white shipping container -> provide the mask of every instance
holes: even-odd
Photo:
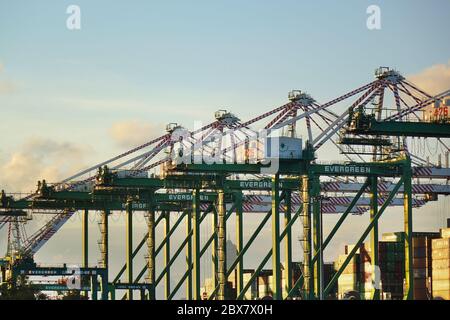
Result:
[[[144,171],[132,170],[119,170],[121,171],[117,171],[117,177],[120,178],[148,178],[148,172]]]
[[[298,138],[288,137],[267,137],[265,141],[264,156],[265,159],[283,159],[287,160],[300,159],[302,158],[302,139]]]
[[[441,238],[446,238],[446,239],[450,238],[450,228],[444,228],[442,229],[441,230]]]

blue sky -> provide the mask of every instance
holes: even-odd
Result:
[[[148,139],[160,133],[152,126],[161,126],[170,122],[180,122],[190,128],[195,120],[211,122],[215,110],[225,107],[229,108],[244,120],[285,103],[289,90],[304,89],[320,102],[325,102],[372,80],[374,69],[380,65],[394,67],[405,75],[418,74],[429,67],[448,63],[450,59],[450,43],[447,38],[450,27],[450,2],[446,0],[418,1],[409,0],[381,1],[348,0],[288,1],[91,1],[83,0],[12,1],[0,0],[0,84],[8,84],[11,89],[0,93],[0,186],[6,183],[9,189],[18,190],[18,185],[3,179],[9,172],[1,172],[2,162],[7,163],[18,154],[29,156],[36,165],[49,167],[39,173],[44,175],[61,164],[60,148],[71,149],[69,161],[79,164],[91,164],[127,149],[111,136],[111,127],[120,122],[137,120],[150,125]],[[445,215],[441,206],[432,204],[431,209],[417,210],[418,229],[441,226]],[[53,253],[62,247],[58,241],[52,241],[39,253],[42,260],[79,259],[79,248],[65,247],[60,257]],[[382,30],[371,31],[366,28],[366,9],[371,3],[381,7]],[[71,31],[66,28],[66,9],[71,3],[81,7],[81,31]],[[394,231],[402,227],[400,210],[381,230]],[[70,237],[79,241],[76,223],[55,238]],[[352,229],[360,229],[368,221],[366,217],[351,217]],[[33,165],[20,156],[16,161],[24,167]],[[339,240],[339,245],[356,239],[344,235]],[[43,140],[50,153],[40,150]],[[115,250],[123,254],[116,243]]]
[[[2,148],[9,149],[35,133],[45,136],[63,138],[75,142],[99,139],[94,148],[100,149],[99,159],[113,147],[106,130],[115,122],[130,118],[137,118],[162,124],[175,121],[189,124],[194,120],[210,121],[213,111],[223,106],[229,107],[244,119],[285,102],[288,90],[297,88],[306,90],[319,101],[326,101],[371,80],[374,68],[380,65],[394,66],[405,74],[418,72],[428,66],[449,61],[450,44],[443,35],[450,27],[450,2],[443,0],[425,1],[348,1],[329,1],[281,1],[266,3],[259,1],[198,1],[191,3],[183,1],[88,1],[0,1],[0,62],[4,67],[2,76],[14,82],[16,88],[13,93],[1,96],[4,119],[7,125],[1,127]],[[79,4],[82,15],[82,30],[70,31],[65,27],[66,9],[69,4]],[[374,3],[381,7],[382,30],[371,31],[366,28],[366,7]],[[22,127],[11,136],[11,124]]]

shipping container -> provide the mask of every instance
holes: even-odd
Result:
[[[445,290],[439,291],[437,290],[433,290],[433,297],[434,299],[439,298],[441,298],[446,300],[450,300],[450,290]]]
[[[448,280],[446,281],[450,283],[450,268],[446,268],[448,269],[434,269],[433,272],[433,280]]]
[[[445,229],[441,229],[441,238],[449,239],[450,237],[450,228],[443,228]]]
[[[432,285],[433,287],[433,291],[445,291],[445,290],[449,291],[450,289],[450,281],[447,279],[441,280],[433,279]]]
[[[442,238],[440,239],[433,239],[432,244],[432,249],[441,249],[450,248],[450,238]]]
[[[432,259],[450,259],[450,249],[448,248],[443,248],[441,249],[433,249],[432,252]]]

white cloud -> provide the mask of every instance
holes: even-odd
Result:
[[[147,104],[141,101],[134,100],[120,99],[104,99],[72,98],[57,98],[56,102],[75,108],[93,110],[106,110],[104,111],[119,110],[142,109],[148,108]]]
[[[18,148],[18,150],[8,155],[4,155],[0,163],[0,186],[10,192],[26,192],[35,191],[36,185],[38,180],[46,179],[49,182],[56,182],[77,171],[85,166],[84,159],[90,150],[86,147],[66,142],[59,142],[49,139],[35,138],[31,138]]]
[[[8,94],[14,92],[16,89],[16,85],[10,81],[0,81],[0,94]]]
[[[110,130],[110,134],[114,141],[118,146],[128,148],[137,146],[146,142],[154,138],[161,136],[164,132],[162,126],[149,123],[138,120],[127,120],[119,122],[113,124]]]
[[[446,90],[450,89],[450,61],[446,64],[439,64],[433,65],[416,74],[411,75],[407,77],[409,81],[416,85],[428,93],[433,94],[438,94]]]

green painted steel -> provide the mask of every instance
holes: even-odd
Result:
[[[323,251],[331,241],[347,217],[358,201],[369,185],[369,179],[367,179],[361,188],[355,196],[349,205],[346,210],[341,216],[338,221],[330,232],[326,239],[324,241],[322,247]],[[288,297],[292,297],[296,290],[303,285],[304,279],[303,273],[292,287],[288,294]],[[311,261],[314,262],[319,258],[316,254]]]
[[[193,288],[192,277],[192,273],[190,272],[192,263],[192,236],[190,236],[192,233],[192,217],[191,210],[187,211],[185,226],[186,224],[186,237],[188,241],[186,249],[186,270],[188,274],[186,282],[186,299],[188,300],[192,300]]]
[[[402,174],[400,165],[404,163],[404,159],[386,162],[371,162],[359,163],[351,162],[344,164],[310,164],[305,160],[280,160],[280,164],[278,174],[291,175],[291,174],[300,175],[308,175],[337,176],[367,176],[376,175],[396,177]],[[212,172],[219,174],[239,173],[244,174],[260,174],[264,169],[268,169],[270,165],[258,163],[254,164],[208,164],[184,164],[177,167],[177,170],[182,171],[205,173]]]
[[[102,279],[102,300],[106,300],[108,296],[108,286],[107,284],[109,280],[109,242],[108,244],[109,238],[109,228],[108,223],[110,211],[105,209],[101,214],[100,231],[101,235],[101,239],[100,243],[101,247],[100,267],[105,268],[106,272]]]
[[[170,189],[195,189],[196,187],[208,189],[223,189],[227,191],[232,190],[271,190],[271,179],[225,180],[221,178],[217,182],[217,177],[212,178],[207,176],[196,176],[195,180],[191,177],[188,176],[178,177],[177,178],[169,176],[163,179],[157,178],[115,178],[106,186],[117,188],[121,191],[116,194],[121,195],[126,194],[126,189],[119,189],[122,188],[130,188],[152,190],[165,188]],[[298,186],[297,180],[293,178],[287,178],[283,179],[280,179],[280,189],[285,189],[296,190]],[[106,191],[98,187],[94,191],[95,195]]]
[[[201,300],[200,265],[200,197],[200,189],[194,189],[193,192],[192,210],[193,218],[193,300]]]
[[[165,247],[165,245],[167,241],[181,223],[186,214],[187,214],[188,210],[186,210],[179,216],[177,221],[173,225],[170,229],[169,234],[168,232],[168,237],[166,236],[161,242],[155,251],[155,257],[159,255],[159,254]],[[171,258],[170,261],[175,261],[178,255],[187,243],[192,236],[191,232],[190,236],[186,237],[183,241],[179,246],[178,250],[175,253]],[[135,282],[137,282],[141,280],[147,269],[147,265],[144,265],[137,277],[136,276]],[[201,221],[206,217],[206,213],[201,217]],[[166,269],[164,269],[162,275],[164,275]],[[165,215],[161,213],[161,216],[165,217]]]
[[[404,187],[405,231],[405,256],[406,280],[405,299],[412,298],[413,280],[411,242],[412,229],[411,180],[412,173],[409,158],[384,162],[333,164],[328,165],[311,163],[312,156],[299,161],[280,161],[280,171],[272,179],[252,180],[225,180],[228,173],[260,173],[265,166],[261,164],[245,164],[181,165],[176,170],[207,174],[170,176],[164,179],[154,178],[118,178],[113,175],[97,184],[93,193],[69,191],[55,191],[50,187],[41,188],[41,195],[35,199],[14,201],[2,198],[2,206],[18,210],[31,208],[84,210],[83,223],[83,264],[87,268],[87,222],[88,210],[104,210],[106,218],[102,220],[102,245],[101,254],[102,266],[108,268],[108,221],[106,212],[113,210],[126,211],[127,252],[125,270],[127,274],[127,298],[133,299],[133,290],[141,290],[141,296],[145,297],[145,289],[133,287],[147,270],[152,287],[149,291],[149,299],[155,299],[154,291],[159,282],[165,277],[165,298],[171,300],[186,278],[186,298],[201,299],[200,269],[200,259],[209,246],[213,246],[213,279],[218,279],[210,298],[225,299],[227,294],[226,285],[229,275],[236,269],[237,278],[238,298],[242,299],[251,284],[272,256],[274,300],[291,296],[299,286],[303,285],[303,299],[314,299],[321,295],[322,282],[321,270],[323,252],[370,182],[371,194],[370,223],[363,235],[371,234],[372,244],[372,263],[377,264],[377,254],[378,220],[402,183]],[[367,181],[326,239],[322,244],[322,206],[320,198],[320,176],[353,176],[368,177]],[[272,208],[252,235],[244,246],[243,237],[242,190],[271,190]],[[250,246],[271,217],[272,247],[247,284],[243,282],[244,258]],[[304,268],[302,277],[292,286],[292,239],[291,226],[299,215],[303,221]],[[153,217],[149,216],[149,232],[133,251],[132,233],[133,211],[153,211]],[[226,256],[226,222],[232,212],[236,209],[236,236],[239,257],[227,268]],[[377,201],[377,177],[402,177],[379,211]],[[212,234],[200,251],[200,224],[206,215],[200,216],[200,203],[210,203],[213,221]],[[186,273],[171,291],[170,276],[171,266],[184,249],[186,253]],[[133,282],[133,259],[144,244],[148,240],[148,260],[142,272]],[[171,257],[170,247],[171,237],[186,215],[186,238]],[[164,239],[155,250],[155,228],[155,211],[162,211],[161,218],[165,220]],[[302,201],[300,210],[291,218],[292,202],[291,191],[301,191]],[[165,267],[155,280],[155,258],[163,248],[165,256]],[[286,286],[282,287],[280,247],[285,236],[285,272]],[[189,192],[150,194],[156,190],[170,186],[193,191]],[[326,297],[342,271],[342,267],[333,278],[323,292]],[[284,230],[280,235],[280,205],[284,200]],[[175,224],[170,227],[170,217],[173,212],[184,212]],[[98,286],[97,278],[91,277],[91,287]],[[225,203],[233,203],[233,208],[226,213]],[[107,287],[108,275],[101,282],[102,289]],[[280,175],[295,175],[295,178],[280,179]],[[118,280],[124,271],[120,271],[114,282]],[[374,292],[374,299],[379,298],[379,292]]]
[[[309,300],[312,299],[314,287],[313,278],[313,265],[311,259],[311,237],[312,239],[311,230],[311,218],[310,195],[310,177],[306,175],[302,177],[302,189],[303,211],[302,217],[303,229],[303,237],[302,241],[304,262],[303,263],[303,274],[304,280],[303,284],[302,295],[305,300]]]
[[[263,259],[260,264],[243,289],[240,293],[238,293],[237,299],[240,300],[244,298],[245,294],[261,271],[266,263],[267,263],[272,255],[272,249],[269,250],[269,251]],[[280,235],[279,239],[282,241],[286,235],[289,230],[291,230],[292,226],[300,215],[301,211],[302,213],[302,208],[300,207],[298,211],[296,213],[292,218],[290,222],[283,231]]]
[[[95,276],[91,276],[91,299],[94,300],[98,300],[98,280],[96,274]]]
[[[74,289],[67,286],[68,285],[60,284],[46,283],[40,284],[34,283],[30,285],[36,290],[41,291],[61,291],[59,292],[67,291],[71,291]],[[81,292],[82,291],[89,291],[93,288],[89,285],[85,285],[80,287]]]
[[[414,284],[413,263],[412,240],[413,225],[412,220],[413,219],[412,212],[412,185],[411,181],[412,173],[410,165],[406,171],[405,169],[404,182],[404,229],[405,235],[404,239],[405,255],[405,276],[404,295],[404,299],[409,300],[413,300]]]
[[[336,283],[337,280],[349,263],[354,256],[356,252],[368,235],[377,221],[378,221],[380,217],[394,197],[398,191],[400,187],[404,182],[403,176],[399,181],[386,199],[382,206],[375,216],[371,220],[368,226],[365,230],[360,238],[356,243],[353,249],[351,250],[343,264],[332,278],[329,283],[326,287],[324,291],[324,296],[328,296],[330,291]]]
[[[236,240],[237,254],[239,257],[236,267],[236,273],[237,277],[236,286],[236,291],[239,292],[243,289],[243,285],[244,281],[243,276],[244,267],[243,262],[243,257],[244,256],[240,255],[243,249],[243,219],[242,196],[242,192],[236,192],[234,195],[236,211]]]
[[[217,296],[218,300],[225,300],[227,296],[226,288],[227,282],[227,274],[226,247],[226,211],[223,191],[219,191],[217,207],[217,246],[217,254],[216,254],[218,262],[217,269],[217,275],[219,288]]]
[[[82,213],[82,267],[87,268],[89,267],[89,233],[88,229],[89,225],[89,211],[85,209]],[[88,296],[88,292],[86,290],[83,294],[87,297]],[[82,282],[86,280],[82,278]]]
[[[148,269],[148,281],[151,286],[149,293],[149,300],[156,300],[155,283],[155,272],[156,268],[155,263],[155,256],[156,258],[155,251],[156,232],[155,219],[155,210],[150,210],[147,215],[148,235],[147,239]]]
[[[238,255],[235,260],[228,269],[227,273],[227,277],[229,277],[239,262],[244,256],[245,254],[252,244],[271,217],[271,211],[268,211],[258,226],[252,234],[240,253]],[[209,297],[209,301],[210,300],[214,299],[218,289],[218,285],[216,287]],[[281,196],[284,197],[284,194]]]
[[[375,268],[379,266],[379,248],[378,244],[379,242],[378,221],[374,221],[374,225],[370,235],[371,249],[371,254],[372,276],[375,276]],[[371,177],[370,189],[370,220],[372,221],[378,212],[378,177]],[[380,291],[378,285],[374,285],[371,295],[373,300],[380,300]]]
[[[369,119],[367,125],[352,129],[349,132],[356,134],[378,135],[397,136],[420,137],[449,138],[450,138],[450,123],[415,122],[401,121],[377,121],[374,119]]]
[[[323,259],[321,251],[322,251],[322,247],[321,226],[320,227],[321,219],[321,205],[322,200],[320,194],[320,183],[318,177],[314,175],[310,180],[311,185],[310,194],[311,199],[313,223],[312,222],[313,232],[312,231],[313,239],[313,245],[314,255],[318,257],[315,262],[311,261],[312,266],[314,275],[313,288],[312,292],[310,296],[318,300],[322,293],[321,290],[322,285],[321,278]]]
[[[174,288],[171,293],[168,300],[171,300],[177,292],[186,279],[191,275],[192,277],[193,264],[193,262],[187,269],[186,271]],[[208,240],[201,250],[199,254],[201,259],[204,254],[211,244],[216,234],[214,233]],[[193,231],[192,228],[185,240],[187,243],[187,240],[193,238]],[[227,220],[231,214],[232,210],[234,210],[234,206],[228,213],[226,217]],[[206,214],[205,214],[200,218],[200,224],[206,216]],[[184,245],[184,241],[181,245],[183,247]]]
[[[214,207],[213,210],[213,214],[211,224],[213,239],[211,246],[211,273],[212,271],[211,277],[214,286],[215,288],[218,284],[218,276],[217,278],[218,270],[218,263],[219,263],[217,254],[218,252],[218,234],[217,230],[218,222],[218,211],[216,207]]]
[[[132,255],[133,251],[133,212],[131,202],[128,201],[126,211],[126,263],[127,283],[133,283],[133,259]],[[127,300],[133,300],[133,290],[128,288],[127,293]]]
[[[136,248],[133,250],[132,257],[134,258],[142,247],[143,247],[147,240],[149,235],[149,233],[147,233],[143,238]],[[113,281],[113,283],[117,283],[125,271],[126,269],[126,264],[122,266],[122,267],[116,276]],[[158,226],[159,222],[163,220],[164,217],[161,213],[155,223],[155,228]]]
[[[291,191],[286,191],[285,199],[284,222],[284,226],[285,230],[287,230],[286,234],[285,245],[285,253],[284,274],[285,280],[284,293],[283,298],[287,297],[287,295],[290,291],[292,287],[292,283],[293,279],[292,274],[292,232],[291,228],[287,229],[287,227],[290,223],[292,215],[292,195]]]
[[[165,222],[164,227],[164,238],[166,239],[164,248],[165,248],[164,252],[165,278],[165,286],[164,284],[165,292],[165,296],[166,300],[170,295],[171,287],[171,264],[173,263],[170,263],[171,259],[171,248],[170,243],[171,245],[170,237],[171,231],[170,220],[170,216],[169,212],[163,212],[165,219],[164,217]],[[155,287],[159,281],[157,280],[155,283]]]

